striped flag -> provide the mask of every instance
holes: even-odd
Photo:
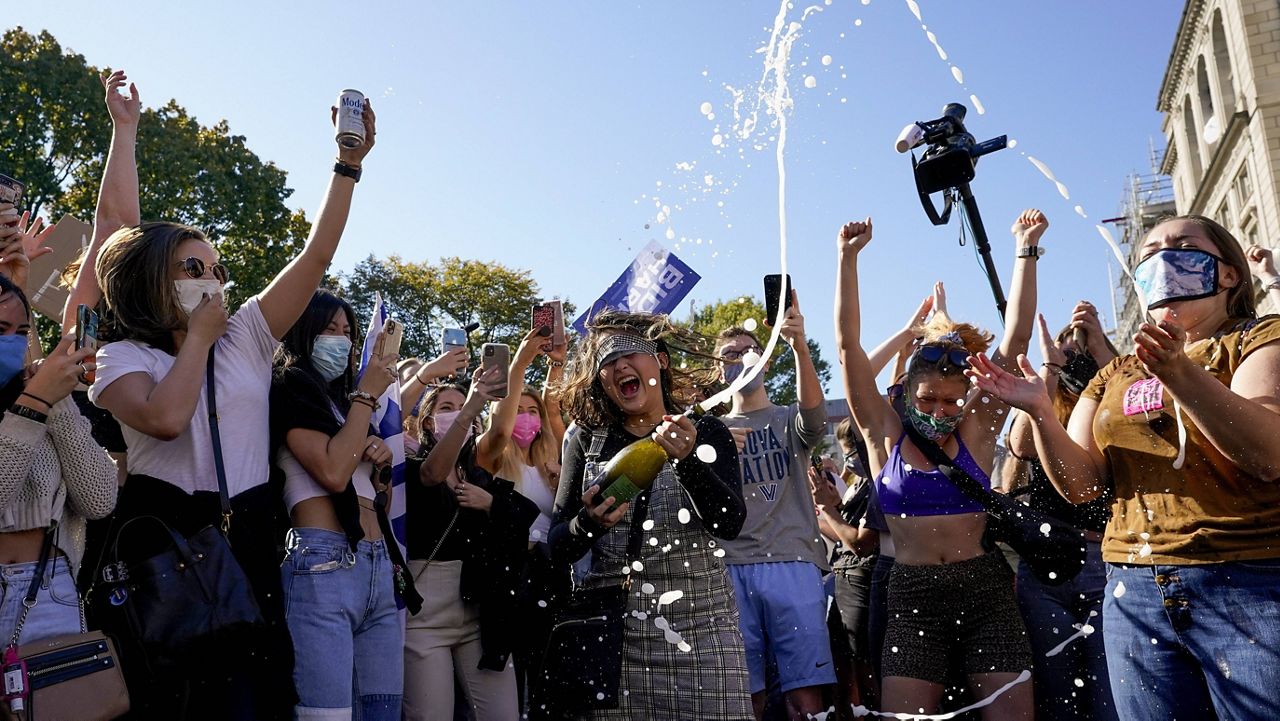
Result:
[[[380,408],[373,413],[372,424],[377,430],[377,434],[393,452],[392,476],[392,498],[388,515],[396,542],[403,554],[406,550],[405,544],[406,514],[405,464],[404,440],[399,382],[397,377],[378,400]],[[359,377],[363,375],[373,354],[375,343],[389,316],[380,294],[376,294],[374,308],[362,350]],[[397,595],[397,604],[403,609],[403,603]]]

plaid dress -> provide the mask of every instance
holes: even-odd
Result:
[[[624,571],[631,512],[593,546],[590,569],[582,585],[590,588],[617,585],[630,576],[631,583],[624,639],[619,708],[595,711],[584,717],[593,721],[675,721],[684,719],[754,721],[746,662],[733,587],[722,559],[716,556],[717,542],[704,528],[686,491],[679,484],[669,462],[652,485],[638,570]],[[682,592],[675,601],[658,606],[663,593]]]

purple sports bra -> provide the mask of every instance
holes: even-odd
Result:
[[[966,496],[950,482],[942,472],[935,470],[927,471],[908,469],[902,458],[901,448],[905,432],[894,446],[885,466],[876,481],[880,506],[885,516],[931,516],[983,512],[982,505]],[[987,473],[980,468],[961,440],[958,453],[954,459],[956,465],[984,487],[990,490],[991,482]]]

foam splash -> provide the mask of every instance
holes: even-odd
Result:
[[[964,85],[964,76],[962,71],[957,65],[952,65],[950,69],[951,69],[951,74],[958,84]]]
[[[916,0],[905,0],[906,3],[909,9],[915,17],[917,21],[922,21],[920,8]]]
[[[877,716],[883,718],[919,721],[948,721],[968,712],[991,705],[1001,696],[1017,685],[1028,682],[1031,678],[1031,670],[1022,670],[1016,678],[998,689],[984,699],[958,710],[941,714],[920,714],[874,711],[860,705],[851,707],[855,717]]]
[[[790,0],[781,0],[768,43],[761,50],[764,56],[762,76],[756,88],[756,97],[748,114],[743,112],[744,94],[736,92],[733,107],[734,116],[738,123],[738,136],[745,140],[753,134],[761,111],[772,117],[777,129],[776,135],[775,158],[778,175],[778,198],[780,275],[787,276],[787,237],[785,152],[788,130],[788,114],[793,106],[788,79],[790,53],[802,27],[801,22],[813,13],[822,11],[822,6],[810,6],[803,11],[800,22],[786,20]],[[699,404],[700,409],[706,411],[732,398],[735,393],[765,370],[763,359],[771,358],[780,337],[781,318],[786,304],[779,302],[777,316],[772,319],[773,329],[758,362],[748,364],[739,377],[724,390]]]
[[[1046,658],[1055,656],[1059,654],[1069,645],[1074,641],[1081,638],[1085,638],[1095,632],[1096,628],[1086,621],[1085,623],[1072,625],[1077,631],[1045,654]],[[1087,616],[1091,619],[1098,615],[1097,611],[1091,610]]]

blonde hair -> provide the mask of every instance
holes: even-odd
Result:
[[[909,361],[904,386],[909,389],[923,376],[936,375],[944,378],[957,377],[968,382],[962,367],[951,362],[949,355],[945,354],[935,362],[925,361],[920,354],[920,349],[927,346],[942,347],[948,350],[959,349],[971,355],[987,352],[994,340],[994,335],[969,323],[956,323],[944,312],[935,312],[927,322],[916,325],[913,329],[920,340]]]
[[[528,463],[526,463],[524,452],[513,439],[509,439],[502,453],[496,476],[514,482],[522,494],[523,467],[528,466],[534,467],[542,478],[545,486],[554,494],[559,486],[546,473],[544,469],[547,463],[559,460],[560,451],[553,436],[548,427],[547,414],[540,397],[530,389],[524,389],[522,396],[532,399],[535,403],[542,426],[528,449]],[[490,426],[494,416],[490,414]]]

